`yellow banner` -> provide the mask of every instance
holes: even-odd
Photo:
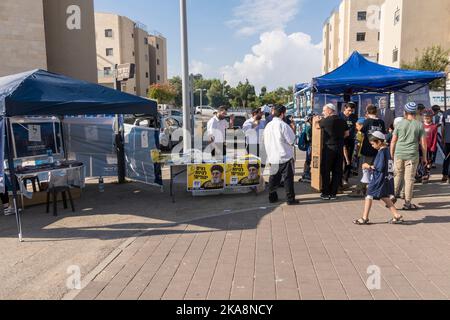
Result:
[[[220,190],[225,188],[225,164],[194,164],[188,166],[188,180],[187,184],[188,191],[199,191],[216,190]]]
[[[261,163],[260,159],[256,158],[248,158],[243,161],[237,161],[233,163],[227,163],[226,172],[226,187],[247,187],[256,186],[260,184],[261,174]]]

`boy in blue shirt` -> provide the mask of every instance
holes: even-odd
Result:
[[[371,146],[378,152],[373,165],[367,164],[368,163],[363,164],[363,169],[367,170],[371,170],[372,174],[371,180],[368,186],[363,218],[354,221],[355,225],[369,225],[369,215],[374,200],[382,200],[390,210],[394,218],[389,221],[390,224],[400,224],[404,222],[402,217],[398,212],[393,202],[394,188],[394,164],[391,158],[390,151],[386,143],[386,136],[381,132],[377,131],[372,134],[369,139]]]

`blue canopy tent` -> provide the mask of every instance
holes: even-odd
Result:
[[[440,72],[405,70],[381,65],[368,60],[358,52],[354,52],[344,64],[332,72],[320,77],[314,78],[312,84],[315,93],[319,93],[339,95],[350,95],[364,93],[391,93],[396,92],[411,93],[427,85],[435,80],[445,78],[447,74]]]
[[[7,142],[8,146],[12,145],[13,140],[9,118],[19,116],[54,116],[61,117],[68,116],[114,114],[118,115],[137,114],[143,114],[151,116],[157,116],[157,102],[117,91],[100,85],[74,79],[42,70],[34,70],[23,73],[0,78],[0,119],[2,132],[7,132]],[[22,237],[22,233],[20,215],[17,208],[17,185],[12,178],[14,201],[20,241]],[[14,177],[15,171],[12,153],[8,151],[8,159],[10,175]],[[0,140],[0,152],[3,157],[4,149],[5,138],[3,133]],[[4,176],[3,160],[0,166],[0,177]]]

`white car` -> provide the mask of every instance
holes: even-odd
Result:
[[[176,130],[177,130],[183,127],[182,126],[177,119],[176,119],[172,117],[165,117],[161,119],[160,140],[160,144],[162,148],[162,149],[169,150],[169,151],[180,142],[182,141],[182,137],[178,142],[174,141],[172,136]]]
[[[182,111],[174,109],[170,109],[162,112],[161,113],[163,117],[169,117],[177,120],[182,127],[183,121],[183,115]]]
[[[197,115],[201,115],[210,117],[214,117],[212,116],[218,111],[210,106],[197,106],[196,108],[196,112],[195,112]]]

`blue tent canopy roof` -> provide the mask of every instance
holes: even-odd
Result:
[[[0,78],[0,112],[7,117],[16,116],[65,116],[111,114],[136,114],[157,115],[157,102],[111,89],[100,85],[74,79],[42,70],[34,70],[24,73]]]
[[[417,71],[400,69],[381,65],[368,60],[358,52],[354,52],[347,62],[332,72],[320,77],[313,79],[313,86],[316,92],[321,93],[338,95],[343,94],[376,93],[401,92],[411,93],[435,80],[446,77],[445,72]]]

